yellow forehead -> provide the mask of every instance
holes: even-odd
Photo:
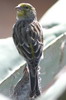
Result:
[[[28,7],[29,9],[33,8],[31,7],[33,6],[28,3],[21,3],[17,6],[19,7],[23,7],[21,8]]]

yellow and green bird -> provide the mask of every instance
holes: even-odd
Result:
[[[17,6],[16,7],[17,12],[16,15],[16,22],[13,28],[13,39],[17,49],[21,56],[22,55],[24,57],[27,62],[29,71],[30,79],[30,89],[31,89],[30,93],[30,97],[32,97],[36,95],[37,96],[41,95],[40,94],[40,92],[38,84],[38,66],[40,59],[42,55],[43,49],[43,34],[42,29],[38,21],[37,20],[36,10],[35,9],[31,4],[27,3],[21,3]]]

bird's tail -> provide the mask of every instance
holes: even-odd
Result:
[[[30,72],[29,70],[30,76],[30,89],[31,87],[30,91],[31,89],[30,96],[30,97],[37,96],[41,95],[40,94],[40,91],[38,81],[38,66],[34,67],[29,65],[29,68]]]

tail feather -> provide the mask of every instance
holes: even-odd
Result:
[[[38,81],[38,66],[34,67],[32,66],[34,65],[30,66],[32,65],[28,65],[29,69],[30,82],[30,89],[31,87],[30,91],[31,89],[30,96],[31,97],[32,97],[36,95],[37,96],[41,95],[40,94],[39,86]]]

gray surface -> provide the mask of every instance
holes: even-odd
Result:
[[[0,82],[4,80],[6,78],[10,76],[14,71],[18,69],[20,65],[25,63],[24,59],[20,56],[13,42],[13,40],[10,36],[10,38],[4,39],[0,39]]]
[[[48,84],[52,81],[54,77],[59,71],[66,63],[66,52],[65,51],[66,47],[64,48],[63,59],[62,59],[60,64],[60,61],[62,53],[60,47],[61,49],[62,40],[63,42],[66,37],[66,35],[62,35],[59,37],[51,43],[48,45],[49,46],[45,48],[45,53],[44,51],[45,56],[43,60],[42,60],[40,64],[41,68],[41,72],[40,77],[42,78],[41,83],[41,85],[42,89],[46,87],[47,87]],[[22,79],[23,73],[22,75],[23,71],[22,73],[24,66],[25,68],[25,65],[23,66],[19,69],[6,80],[1,84],[0,85],[0,92],[7,96],[11,96],[13,93],[14,86],[18,83],[18,79],[19,81],[21,77]]]
[[[65,73],[60,76],[62,77],[58,77],[60,78],[51,86],[53,87],[51,87],[46,91],[48,92],[43,93],[41,97],[38,99],[36,100],[66,100],[66,95],[63,94],[66,94],[66,73]],[[64,96],[64,97],[63,98],[63,96]]]

